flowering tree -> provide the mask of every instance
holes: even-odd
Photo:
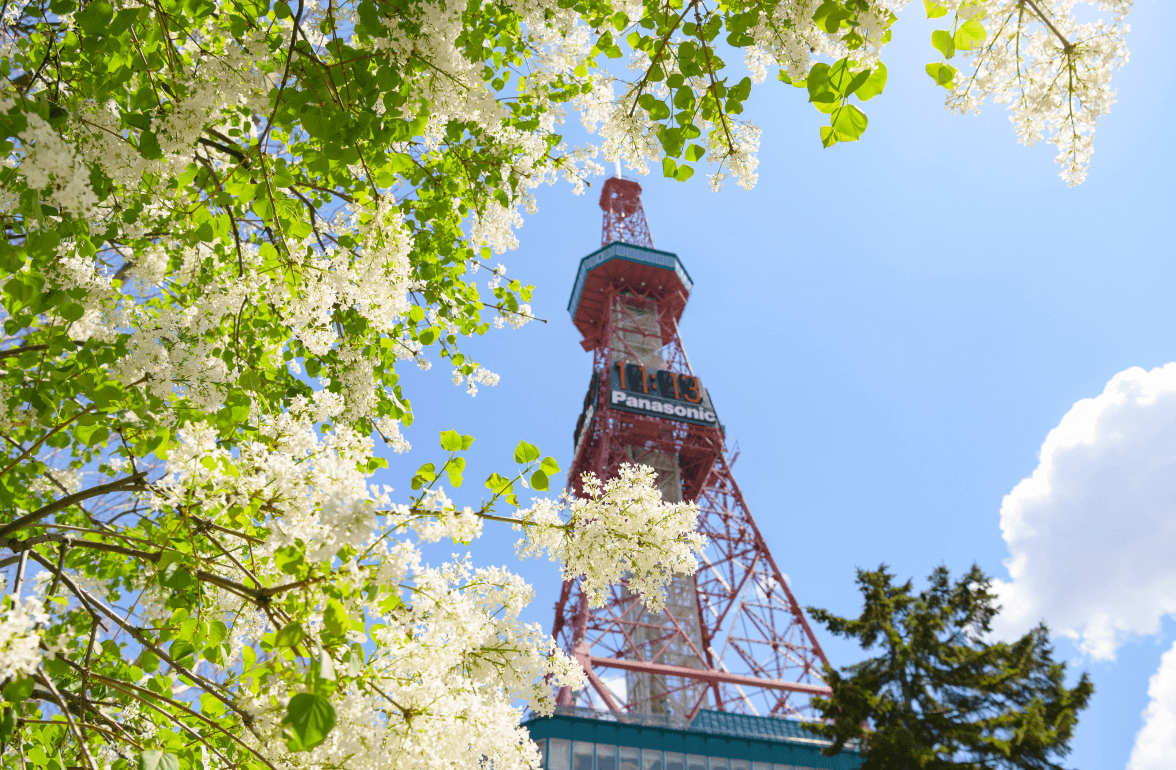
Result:
[[[464,338],[528,321],[531,290],[486,261],[514,245],[513,231],[536,186],[563,174],[579,190],[604,161],[687,179],[701,159],[712,163],[711,183],[754,184],[758,130],[739,118],[752,89],[773,68],[829,118],[819,135],[826,146],[860,138],[867,120],[857,103],[882,93],[887,73],[879,58],[901,3],[884,0],[764,0],[710,4],[694,0],[454,3],[443,0],[87,0],[6,1],[0,8],[0,136],[6,161],[0,173],[2,332],[0,351],[0,566],[5,580],[0,608],[0,746],[5,767],[90,770],[321,767],[533,767],[538,754],[517,727],[521,707],[549,708],[551,684],[577,686],[582,673],[540,631],[517,620],[531,590],[515,575],[461,559],[432,570],[420,565],[418,542],[473,542],[486,522],[519,528],[522,554],[547,553],[595,594],[623,577],[655,607],[670,576],[694,569],[696,509],[662,502],[648,468],[585,484],[586,496],[519,505],[518,488],[545,489],[558,464],[521,442],[512,472],[491,475],[478,506],[457,506],[443,488],[460,487],[472,436],[443,432],[440,455],[419,468],[405,497],[370,486],[378,440],[399,453],[412,409],[395,373],[402,362],[449,361],[455,381],[472,392],[498,379],[461,351]],[[927,68],[957,110],[974,110],[988,95],[1011,104],[1022,140],[1056,142],[1068,181],[1081,181],[1095,119],[1110,106],[1109,71],[1123,59],[1125,0],[1105,4],[1110,22],[1077,24],[1071,0],[945,0],[923,8],[953,21],[932,39],[943,60]],[[596,147],[566,148],[558,132],[569,106],[600,139]],[[739,50],[751,74],[739,80],[723,59]]]

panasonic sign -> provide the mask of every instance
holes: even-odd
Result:
[[[698,379],[690,375],[673,373],[662,370],[648,373],[643,365],[629,363],[612,365],[608,403],[613,408],[655,417],[717,427],[718,422],[708,394]]]

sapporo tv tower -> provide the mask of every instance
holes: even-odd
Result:
[[[733,476],[722,429],[709,394],[690,365],[677,327],[693,283],[676,255],[654,249],[637,182],[613,177],[605,183],[599,203],[603,211],[602,248],[582,260],[568,307],[586,350],[593,350],[593,374],[575,434],[575,448],[569,476],[579,492],[581,474],[590,471],[603,479],[613,477],[624,462],[653,466],[664,500],[696,502],[700,509],[700,530],[709,542],[695,577],[677,579],[670,587],[664,612],[652,613],[621,584],[604,607],[590,608],[577,580],[566,582],[556,605],[553,636],[583,666],[591,685],[576,694],[564,687],[557,699],[565,714],[589,709],[615,720],[647,715],[666,724],[690,725],[700,713],[725,712],[756,717],[813,717],[809,697],[830,692],[820,676],[826,657],[756,525]]]

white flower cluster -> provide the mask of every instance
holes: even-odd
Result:
[[[492,387],[498,384],[500,380],[499,375],[484,368],[479,366],[469,375],[464,375],[459,369],[455,369],[453,377],[454,384],[459,386],[465,383],[467,387],[467,392],[471,397],[476,396],[479,384]]]
[[[493,321],[495,328],[502,328],[509,325],[512,329],[519,329],[534,319],[532,307],[527,303],[520,303],[517,311],[512,311],[504,309],[500,311]]]
[[[822,57],[835,60],[850,56],[863,67],[871,67],[878,62],[888,17],[908,5],[909,0],[870,0],[867,8],[859,13],[857,27],[843,27],[831,34],[812,20],[823,0],[787,0],[776,5],[772,14],[762,18],[752,33],[757,51],[749,54],[749,66],[754,76],[763,79],[768,61],[777,65],[794,81],[804,80],[815,63]],[[861,46],[851,51],[848,38],[855,33],[863,38]]]
[[[24,147],[24,157],[18,167],[31,188],[40,191],[50,187],[46,200],[79,217],[85,217],[91,214],[98,201],[90,185],[88,168],[78,153],[75,145],[65,139],[37,114],[28,114],[28,127],[19,135]],[[0,104],[0,109],[6,110],[11,104]]]
[[[217,445],[217,431],[206,423],[187,423],[177,432],[181,443],[167,456],[166,475],[156,483],[152,503],[157,508],[171,508],[187,504],[200,506],[207,516],[231,507],[260,503],[273,513],[271,521],[271,547],[278,548],[300,541],[306,544],[306,557],[313,561],[328,561],[346,546],[360,547],[369,543],[376,525],[376,505],[390,505],[386,491],[370,490],[366,482],[366,463],[372,456],[373,440],[344,427],[322,438],[312,424],[284,414],[261,427],[262,440],[244,443],[235,458]]]
[[[1045,138],[1058,148],[1057,162],[1062,165],[1061,178],[1073,187],[1084,181],[1093,149],[1093,138],[1098,119],[1108,113],[1116,97],[1110,85],[1113,71],[1128,61],[1126,18],[1134,0],[1036,0],[1030,4],[1020,0],[942,0],[942,5],[956,13],[960,21],[975,19],[982,21],[988,39],[964,54],[973,72],[957,74],[947,106],[962,113],[977,112],[987,97],[1007,105],[1020,142],[1030,146]],[[1079,24],[1077,6],[1096,6],[1110,17]]]
[[[455,767],[493,767],[505,770],[528,770],[538,765],[538,753],[519,722],[524,710],[514,703],[518,699],[540,713],[549,713],[554,706],[551,684],[584,687],[584,673],[537,625],[519,622],[519,613],[532,600],[533,590],[519,577],[502,568],[473,568],[466,559],[458,559],[439,568],[421,568],[415,549],[400,547],[400,558],[389,554],[399,574],[379,573],[381,578],[411,579],[412,602],[384,612],[372,601],[358,601],[347,608],[354,617],[362,614],[376,623],[371,630],[373,647],[363,666],[366,678],[378,687],[348,689],[333,696],[338,723],[325,742],[306,755],[288,755],[278,737],[285,702],[294,694],[272,684],[267,697],[249,706],[262,738],[273,737],[257,745],[278,766],[347,767],[353,770],[450,770]],[[399,585],[383,583],[383,592],[400,593]]]
[[[630,590],[643,596],[650,611],[659,612],[664,603],[665,589],[675,574],[693,575],[697,568],[696,556],[705,548],[705,538],[697,532],[698,506],[693,503],[665,503],[657,486],[653,467],[626,463],[617,476],[603,483],[592,474],[585,474],[583,481],[584,498],[564,494],[559,501],[537,500],[532,507],[515,513],[525,534],[519,543],[520,556],[536,556],[545,550],[552,560],[562,560],[565,581],[581,577],[583,589],[594,606],[600,606],[608,597],[609,587],[624,580]]]
[[[447,537],[458,543],[468,543],[482,534],[483,522],[468,506],[459,511],[445,493],[443,487],[439,485],[425,491],[424,495],[418,506],[419,510],[428,512],[428,515],[411,518],[410,525],[423,542],[435,543]]]
[[[45,656],[41,648],[41,635],[37,629],[40,624],[47,622],[49,618],[44,608],[44,601],[38,596],[22,597],[10,594],[0,599],[0,682],[11,678],[28,676],[34,673]]]
[[[306,279],[293,287],[283,285],[274,287],[274,294],[266,298],[279,304],[285,322],[314,355],[324,355],[338,340],[338,333],[331,322],[332,309],[341,307],[357,309],[379,332],[391,333],[400,318],[410,310],[409,300],[412,238],[390,196],[384,196],[370,207],[357,207],[352,213],[348,229],[355,240],[364,246],[358,257],[345,249],[315,250],[311,239],[294,253],[304,255],[298,269]]]
[[[165,477],[151,491],[155,507],[193,506],[209,517],[231,507],[267,510],[271,537],[256,553],[264,559],[276,549],[302,542],[308,560],[346,559],[340,570],[365,586],[348,600],[348,614],[367,619],[365,629],[348,632],[350,641],[376,643],[362,668],[365,678],[379,687],[346,689],[332,698],[339,720],[327,741],[299,760],[299,765],[363,768],[453,768],[491,760],[496,767],[522,770],[535,766],[534,747],[520,730],[518,699],[542,714],[553,708],[553,686],[583,687],[584,673],[537,625],[520,622],[519,615],[532,599],[532,589],[518,576],[502,568],[474,568],[465,557],[436,568],[421,567],[421,554],[410,534],[427,543],[447,538],[467,544],[481,535],[484,518],[469,508],[458,508],[439,486],[427,490],[413,508],[389,502],[390,490],[369,488],[364,481],[372,442],[345,430],[319,438],[312,423],[286,415],[262,423],[258,440],[231,454],[218,445],[216,430],[206,424],[185,424],[179,431],[180,444],[168,454]],[[690,504],[665,504],[649,467],[628,465],[607,484],[586,476],[584,497],[542,502],[518,515],[522,554],[545,551],[564,562],[565,577],[583,576],[588,594],[600,602],[608,585],[623,580],[656,611],[672,575],[693,572],[704,541],[695,531],[698,509]],[[277,678],[249,706],[262,739],[257,748],[281,764],[292,761],[277,736],[286,703],[293,694]],[[272,622],[239,598],[220,591],[216,600],[221,611],[235,618],[231,634],[234,647],[256,646]]]
[[[812,67],[821,58],[833,60],[851,56],[859,66],[868,67],[876,64],[891,13],[904,7],[909,0],[870,0],[868,7],[857,15],[859,24],[830,33],[812,21],[815,13],[822,5],[821,0],[784,0],[762,15],[759,24],[750,31],[755,43],[747,48],[744,57],[754,83],[763,83],[771,66],[778,66],[795,81],[803,81]],[[649,119],[643,109],[631,109],[637,84],[660,100],[668,100],[671,94],[664,80],[651,84],[643,77],[653,63],[646,52],[634,51],[626,65],[638,78],[630,84],[607,73],[591,73],[592,91],[577,96],[574,103],[586,128],[602,137],[601,152],[607,162],[619,161],[644,175],[662,156],[662,147],[656,135],[657,124]],[[709,179],[712,190],[720,190],[725,179],[731,174],[744,190],[755,186],[760,129],[729,114],[712,121],[694,117],[703,134],[707,157],[721,162]],[[685,86],[692,90],[696,101],[703,98],[711,84],[707,77],[685,77]],[[667,77],[681,73],[675,61],[659,59]],[[853,34],[862,38],[851,51],[849,37]]]

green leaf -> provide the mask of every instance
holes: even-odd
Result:
[[[532,462],[540,458],[540,450],[535,446],[521,440],[514,452],[514,459],[516,463],[523,464]]]
[[[557,462],[551,457],[547,457],[542,460],[540,467],[542,470],[550,476],[558,472],[560,468]]]
[[[540,491],[547,491],[549,487],[549,479],[546,473],[541,470],[537,470],[530,476],[530,483],[533,489]]]
[[[820,28],[831,34],[836,32],[841,27],[841,22],[850,18],[851,14],[833,0],[827,0],[818,7],[813,16],[813,23]]]
[[[848,96],[852,91],[852,82],[854,79],[854,74],[851,68],[849,58],[844,58],[834,63],[829,69],[827,78],[829,87],[837,94],[841,96]]]
[[[2,691],[4,699],[12,703],[18,703],[26,699],[32,695],[34,684],[32,677],[23,677],[14,679],[5,684]]]
[[[412,479],[411,483],[414,490],[418,490],[426,484],[430,484],[435,481],[437,477],[436,466],[432,463],[426,463],[420,467]]]
[[[139,9],[134,8],[119,11],[115,16],[107,34],[111,36],[118,36],[130,28],[139,15]]]
[[[288,749],[294,752],[308,751],[321,744],[327,737],[336,724],[336,712],[330,702],[322,696],[314,693],[299,693],[288,702],[287,715],[282,723],[287,727],[287,735],[286,744]]]
[[[73,16],[78,25],[88,36],[99,37],[106,35],[114,15],[113,6],[106,0],[91,0],[84,9]]]
[[[926,72],[938,85],[951,88],[957,71],[953,66],[938,63],[926,64]]]
[[[954,44],[956,49],[961,50],[970,50],[980,45],[986,40],[987,34],[985,29],[979,18],[973,17],[960,26],[957,30],[954,37]]]
[[[223,714],[226,708],[224,703],[210,693],[206,692],[200,696],[200,712],[206,716],[215,718]]]
[[[681,182],[688,180],[694,173],[694,168],[687,165],[680,165],[674,173],[674,179]]]
[[[665,157],[662,162],[663,168],[663,176],[666,178],[674,178],[678,167],[676,162],[670,157]]]
[[[140,654],[138,660],[138,666],[144,671],[148,673],[153,673],[158,670],[160,663],[158,656],[154,652],[145,649]]]
[[[305,633],[300,623],[296,622],[291,622],[278,631],[274,641],[274,647],[294,647],[305,638]]]
[[[70,302],[64,305],[57,310],[58,315],[68,322],[74,322],[79,320],[85,315],[85,310],[83,306],[77,303]]]
[[[176,661],[180,661],[195,654],[195,646],[190,642],[182,639],[178,639],[171,644],[168,653],[171,659]]]
[[[275,551],[274,556],[275,565],[281,572],[291,575],[297,574],[299,568],[305,564],[305,559],[301,550],[292,545],[284,547]]]
[[[351,622],[346,610],[342,603],[333,598],[328,600],[324,613],[324,624],[328,631],[334,635],[341,637],[351,628]]]
[[[160,574],[160,583],[167,588],[177,589],[181,589],[185,588],[193,583],[193,578],[191,574],[179,564],[174,562],[166,565]]]
[[[836,133],[834,129],[830,126],[822,126],[820,129],[820,133],[823,147],[828,148],[837,142]]]
[[[513,505],[518,506],[517,496],[513,492],[513,483],[508,479],[496,473],[492,473],[485,483],[485,486],[493,492],[496,496],[499,495]]]
[[[486,488],[496,493],[509,491],[513,486],[510,480],[496,473],[492,473],[485,483]]]
[[[924,5],[926,13],[928,19],[932,19],[941,17],[947,14],[948,11],[946,7],[933,0],[924,0]]]
[[[861,100],[866,101],[882,93],[886,84],[887,78],[887,70],[884,64],[879,62],[864,83],[857,87],[854,93]]]
[[[16,709],[11,708],[0,708],[0,742],[8,742],[15,731],[16,723]]]
[[[936,30],[932,32],[931,40],[933,47],[942,53],[945,59],[949,59],[953,57],[956,50],[954,39],[950,32],[946,30]]]
[[[11,314],[29,304],[40,295],[41,289],[44,284],[44,278],[37,273],[25,272],[14,277],[4,285],[3,292],[11,298],[7,308]]]
[[[445,451],[459,451],[468,450],[475,440],[473,436],[459,434],[454,430],[440,432],[441,446]]]
[[[818,63],[812,67],[806,80],[806,84],[809,95],[809,101],[815,104],[828,103],[835,103],[840,100],[841,95],[830,82],[830,75],[831,67],[824,63]]]
[[[867,127],[868,119],[866,115],[854,105],[846,105],[833,113],[831,117],[831,125],[836,132],[838,141],[854,141],[858,140]]]
[[[167,753],[156,750],[149,750],[141,753],[138,758],[137,764],[138,770],[179,770],[179,762],[178,758],[175,754]]]
[[[139,150],[141,155],[148,159],[160,159],[164,156],[155,134],[149,130],[143,130],[139,136]]]
[[[446,463],[443,471],[448,474],[451,484],[455,487],[461,487],[463,480],[463,472],[466,465],[466,460],[462,457],[454,457]]]
[[[695,162],[702,158],[706,149],[696,144],[690,144],[686,149],[684,159],[689,162]]]
[[[205,641],[205,646],[215,646],[221,644],[227,637],[227,627],[221,620],[213,620],[209,625],[208,635]]]

